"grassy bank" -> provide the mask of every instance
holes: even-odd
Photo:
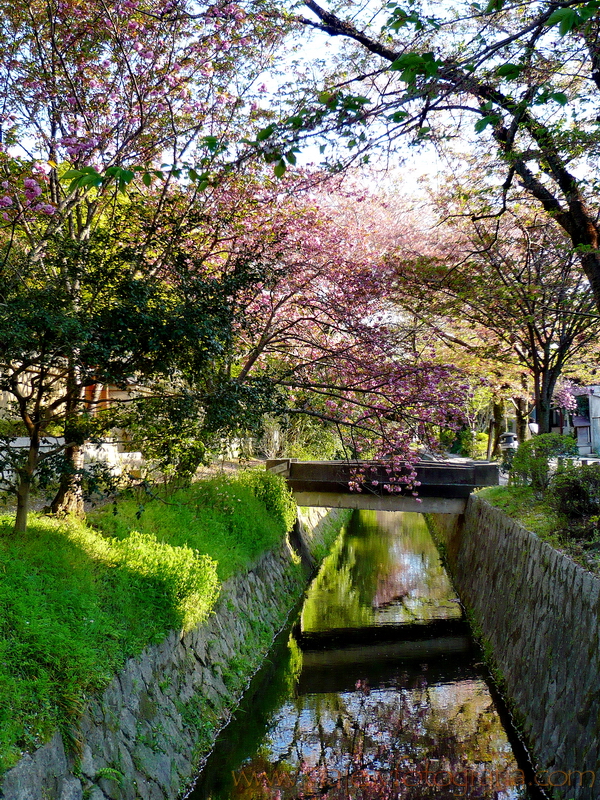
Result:
[[[494,486],[479,490],[478,495],[502,511],[555,548],[561,551],[588,570],[600,575],[600,541],[594,539],[590,541],[579,537],[565,525],[565,521],[553,510],[545,499],[539,497],[531,487],[507,486]]]
[[[206,618],[216,601],[222,581],[234,573],[246,570],[259,555],[282,540],[293,519],[294,509],[282,479],[258,472],[203,482],[168,498],[168,502],[152,501],[138,518],[139,503],[132,499],[118,503],[115,515],[111,506],[93,514],[87,524],[74,520],[57,520],[33,516],[25,536],[12,535],[12,518],[0,518],[0,773],[8,768],[26,751],[41,745],[58,727],[67,738],[75,736],[76,723],[88,696],[103,689],[130,656],[138,654],[146,645],[160,641],[172,628],[189,628]]]

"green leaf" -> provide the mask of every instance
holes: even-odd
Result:
[[[317,95],[317,99],[319,103],[324,104],[329,104],[336,95],[328,91],[322,91]]]
[[[581,20],[576,10],[571,8],[559,8],[552,13],[548,19],[546,24],[550,27],[557,25],[559,25],[559,32],[560,36],[563,36],[570,32]]]
[[[296,164],[296,156],[293,150],[286,153],[285,156],[289,164],[294,165]]]
[[[408,117],[408,113],[404,111],[398,111],[388,116],[389,120],[395,123],[398,123],[403,121]]]
[[[562,92],[553,92],[549,97],[556,102],[562,106],[565,106],[568,102],[568,98],[566,94]]]
[[[285,162],[283,159],[278,162],[274,168],[274,173],[276,177],[281,178],[285,174],[287,167]]]
[[[275,130],[275,124],[271,124],[266,127],[262,129],[258,132],[256,137],[257,141],[261,142],[266,140],[273,134]]]
[[[78,179],[78,185],[80,188],[89,187],[96,187],[102,184],[102,177],[99,175],[94,175],[86,174]]]
[[[79,178],[83,173],[79,170],[71,169],[73,170],[69,170],[62,175],[61,179],[69,180],[70,179]]]
[[[142,175],[142,180],[143,184],[147,187],[150,187],[152,182],[152,177],[150,173],[146,172]]]
[[[119,191],[124,193],[127,185],[134,179],[135,175],[135,171],[116,167],[114,172],[112,173],[118,182]],[[107,176],[101,181],[106,183],[106,177],[110,177],[107,169]]]
[[[494,114],[490,115],[487,115],[475,123],[475,131],[480,134],[488,125],[492,125],[496,124],[499,120],[498,116]]]
[[[423,75],[432,77],[436,75],[442,62],[436,60],[432,52],[422,54],[408,53],[404,54],[397,59],[390,65],[389,69],[393,71],[397,71],[401,72],[400,79],[406,82],[410,83],[414,81],[417,75]]]
[[[266,163],[273,163],[282,159],[282,155],[280,151],[274,151],[270,152],[266,152],[263,156]]]
[[[597,14],[600,9],[600,2],[597,0],[592,0],[592,1],[582,6],[578,9],[578,13],[581,19],[582,20],[586,21],[596,14]]]
[[[510,80],[518,77],[525,68],[525,66],[511,63],[508,63],[501,66],[496,70],[496,74],[500,77],[506,78]]]
[[[203,137],[202,141],[205,145],[211,152],[215,152],[219,147],[219,141],[217,137],[210,135],[209,136]]]

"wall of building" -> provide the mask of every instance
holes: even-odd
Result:
[[[447,515],[428,515],[429,526],[445,552],[448,567],[460,597],[471,614],[487,653],[496,669],[501,686],[540,769],[540,782],[551,784],[557,797],[581,800],[597,798],[600,792],[600,579],[585,570],[477,496],[471,496],[464,518]],[[587,770],[592,772],[580,778],[579,773]]]
[[[66,738],[57,733],[51,741],[31,755],[27,755],[0,780],[0,797],[4,800],[144,800],[164,800],[178,797],[210,750],[219,730],[225,725],[252,677],[305,589],[311,569],[323,559],[350,513],[346,510],[302,509],[294,535],[275,551],[265,554],[247,574],[237,576],[224,583],[215,611],[203,625],[184,634],[174,631],[161,645],[148,647],[137,659],[130,659],[121,673],[115,678],[100,697],[90,702],[85,714]],[[65,750],[63,738],[70,740],[69,751]]]

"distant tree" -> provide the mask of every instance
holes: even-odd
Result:
[[[456,233],[454,258],[405,259],[400,255],[397,267],[398,280],[396,294],[399,303],[413,307],[418,302],[422,319],[438,337],[449,345],[464,349],[466,357],[500,361],[510,372],[516,364],[532,375],[534,401],[540,432],[549,432],[552,398],[560,376],[569,368],[573,369],[595,344],[600,330],[600,322],[588,281],[580,274],[578,261],[565,237],[554,225],[536,217],[518,216],[509,213],[500,221],[464,222]]]

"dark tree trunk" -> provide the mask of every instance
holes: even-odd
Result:
[[[500,444],[500,436],[503,431],[505,411],[505,404],[503,400],[493,403],[493,436],[492,457],[501,457]]]
[[[558,368],[547,371],[541,375],[541,382],[538,388],[536,385],[536,420],[538,424],[538,434],[551,433],[551,414],[552,400],[557,378],[560,374],[560,365]]]
[[[83,447],[78,444],[69,444],[64,452],[65,466],[57,493],[50,505],[51,512],[55,514],[74,514],[82,517],[84,511],[83,504],[81,472],[83,465]],[[67,401],[65,407],[65,422],[64,433],[66,442],[73,442],[77,440],[77,431],[73,429],[73,423],[77,420],[79,403],[83,389],[78,385],[75,367],[71,362],[69,366],[67,381]]]
[[[515,401],[516,423],[516,427],[517,439],[520,445],[529,438],[528,418],[529,420],[529,404],[526,398],[522,397],[518,397]]]
[[[538,426],[538,434],[551,433],[551,412],[549,399],[545,398],[540,400],[540,403],[537,409],[536,419]]]
[[[18,469],[17,506],[15,521],[13,533],[25,533],[27,528],[27,523],[31,486],[34,474],[38,465],[40,440],[38,432],[36,431],[30,438],[30,443],[26,462],[22,467]]]
[[[50,506],[52,514],[74,514],[81,517],[84,512],[81,478],[81,469],[83,465],[83,448],[79,445],[73,445],[65,449],[66,470],[62,476],[58,490]]]

